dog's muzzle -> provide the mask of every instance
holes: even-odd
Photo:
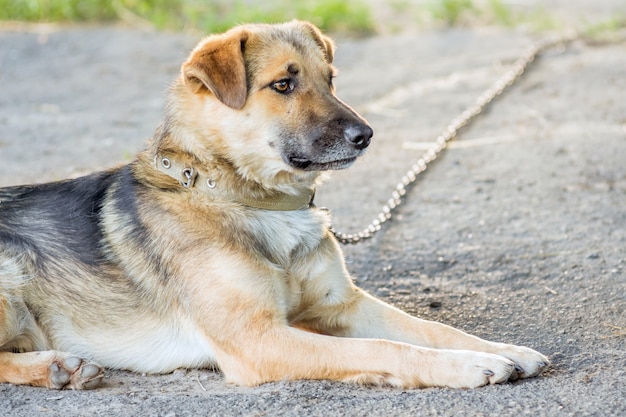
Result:
[[[322,122],[320,128],[312,129],[309,135],[304,135],[297,139],[292,137],[285,137],[280,150],[284,161],[289,165],[300,170],[312,171],[340,170],[351,166],[370,144],[373,136],[373,129],[355,113],[346,111],[339,116]]]

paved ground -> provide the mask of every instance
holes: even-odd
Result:
[[[548,52],[516,87],[500,100],[419,180],[395,221],[370,243],[345,248],[350,268],[360,286],[413,314],[450,324],[490,339],[528,345],[550,356],[555,366],[538,379],[472,390],[429,389],[412,391],[360,387],[328,382],[280,382],[252,389],[226,385],[218,372],[200,370],[180,371],[160,377],[110,371],[104,388],[91,392],[58,392],[0,384],[0,415],[15,416],[173,416],[198,415],[387,416],[626,415],[626,69],[626,44],[592,45],[577,41],[570,49]],[[0,185],[56,180],[129,161],[159,123],[164,91],[196,39],[188,35],[142,32],[121,28],[38,29],[32,30],[1,30],[0,39]],[[377,133],[370,151],[354,168],[335,174],[332,182],[318,192],[318,202],[333,209],[337,229],[359,230],[373,218],[399,178],[448,122],[474,100],[534,38],[514,31],[475,28],[340,41],[337,58],[339,95],[368,118]]]

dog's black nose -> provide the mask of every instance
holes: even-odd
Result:
[[[369,146],[371,137],[373,136],[373,131],[369,125],[363,124],[353,125],[345,129],[344,134],[345,139],[349,142],[354,145],[356,149],[361,150],[366,148]]]

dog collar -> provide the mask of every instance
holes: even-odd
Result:
[[[205,193],[213,195],[218,195],[248,207],[276,211],[288,211],[308,209],[314,206],[313,202],[315,193],[315,188],[306,188],[296,195],[281,193],[277,193],[258,199],[249,198],[238,196],[233,192],[220,187],[215,179],[204,175],[200,173],[190,165],[181,163],[170,157],[158,154],[154,159],[154,166],[160,172],[165,174],[178,181],[184,188],[188,189],[195,188]]]

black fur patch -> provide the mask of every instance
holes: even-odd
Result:
[[[106,191],[120,174],[120,170],[115,170],[97,173],[76,179],[37,185],[19,186],[0,189],[0,246],[8,250],[22,251],[27,250],[37,255],[36,265],[45,268],[45,261],[60,257],[69,257],[86,265],[95,266],[103,262],[103,255],[100,247],[101,233],[99,225],[102,206]]]

